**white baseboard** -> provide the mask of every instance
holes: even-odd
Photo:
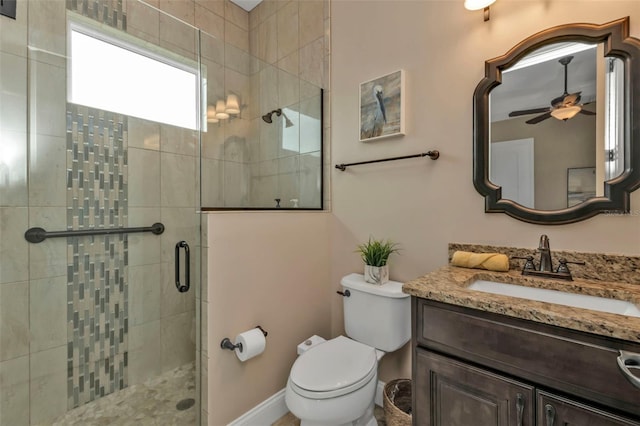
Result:
[[[230,426],[262,426],[273,423],[289,412],[285,402],[285,389],[282,390],[273,395],[227,425]]]
[[[285,389],[281,390],[228,424],[228,426],[262,426],[273,423],[289,412],[285,402]],[[378,381],[375,398],[375,404],[381,407],[383,406],[383,394],[385,383],[381,381]]]

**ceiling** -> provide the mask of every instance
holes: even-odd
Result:
[[[249,12],[259,4],[262,0],[229,0],[239,6],[248,12]]]
[[[564,67],[558,62],[560,58],[556,57],[515,70],[502,73],[502,83],[490,92],[491,122],[509,119],[508,114],[513,111],[537,108],[549,107],[551,100],[562,95],[564,91]],[[567,91],[570,93],[581,92],[581,103],[593,102],[596,97],[596,44],[593,48],[570,54],[575,57],[568,65]],[[532,114],[531,119],[536,115]]]

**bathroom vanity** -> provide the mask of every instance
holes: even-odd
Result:
[[[403,285],[404,291],[412,295],[413,403],[413,424],[421,426],[490,426],[497,425],[530,426],[640,426],[640,388],[632,385],[633,377],[626,377],[618,363],[621,352],[640,354],[640,317],[630,316],[471,290],[468,286],[479,279],[629,301],[631,306],[640,304],[640,285],[577,278],[571,282],[525,277],[517,270],[499,273],[447,266]],[[639,377],[640,369],[627,368],[627,375],[634,371]]]

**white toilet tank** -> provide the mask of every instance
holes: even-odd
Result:
[[[411,316],[410,295],[402,292],[402,283],[391,281],[383,285],[376,285],[365,282],[362,274],[349,274],[340,281],[344,289],[349,289],[350,297],[343,297],[344,309],[344,322],[346,335],[357,341],[386,352],[396,351],[411,339]]]

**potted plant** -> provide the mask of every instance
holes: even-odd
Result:
[[[387,262],[390,255],[399,251],[397,244],[389,240],[377,240],[370,237],[368,242],[358,245],[356,250],[361,256],[365,264],[364,273],[364,278],[366,282],[379,285],[383,284],[389,281],[389,270]]]

